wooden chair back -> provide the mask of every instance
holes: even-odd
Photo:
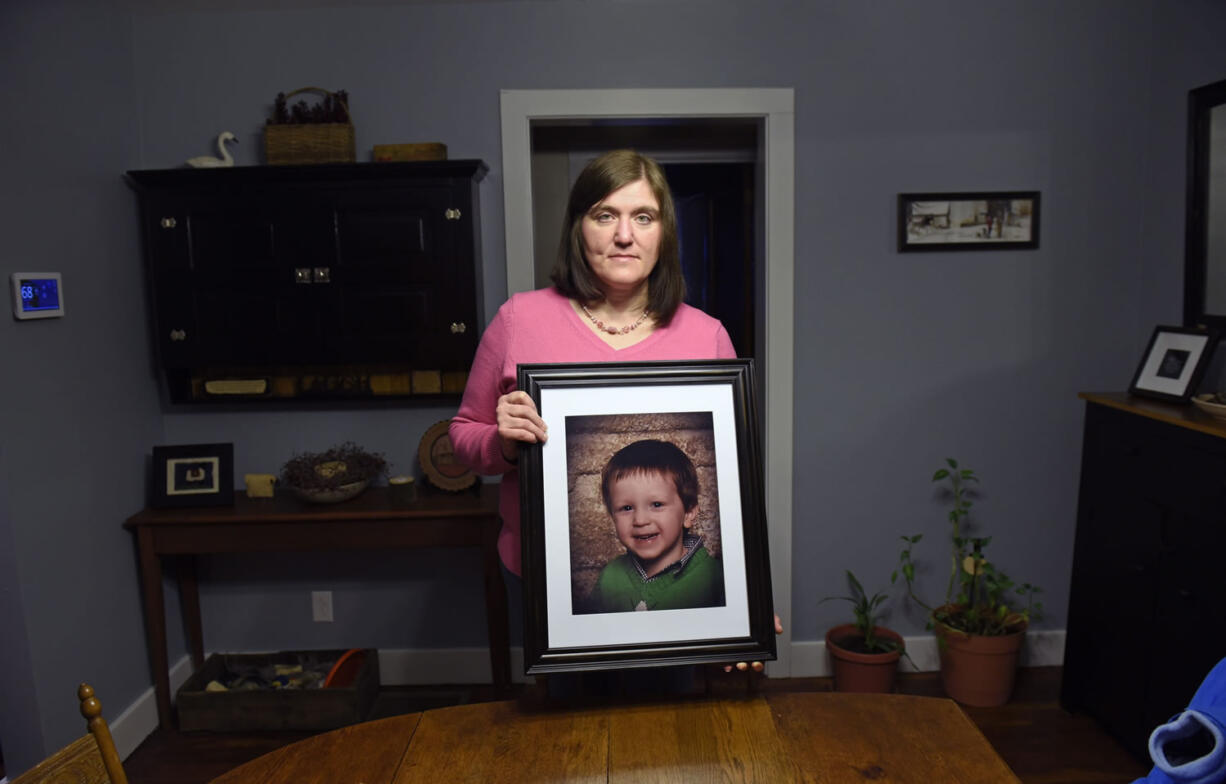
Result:
[[[107,723],[101,716],[101,703],[95,698],[93,688],[83,682],[78,689],[81,715],[87,719],[88,733],[57,752],[13,780],[10,784],[128,784],[122,765]]]

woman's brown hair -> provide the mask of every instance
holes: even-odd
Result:
[[[661,231],[658,260],[648,279],[648,310],[659,326],[667,325],[684,298],[685,288],[680,262],[675,209],[668,184],[660,165],[651,159],[631,149],[609,151],[590,162],[580,174],[570,192],[557,258],[550,276],[556,288],[563,294],[585,304],[601,301],[605,297],[599,281],[588,265],[583,254],[582,221],[594,205],[614,191],[639,180],[646,180],[659,204]]]

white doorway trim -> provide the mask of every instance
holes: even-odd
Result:
[[[650,117],[757,117],[764,121],[763,160],[765,175],[765,364],[763,450],[766,502],[775,608],[786,628],[779,641],[779,661],[768,667],[768,674],[786,678],[792,673],[791,638],[793,428],[794,94],[791,88],[723,89],[501,90],[502,155],[508,295],[534,288],[530,123],[534,120],[559,119]]]

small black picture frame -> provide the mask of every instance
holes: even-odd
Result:
[[[1196,389],[1209,363],[1219,335],[1213,330],[1160,325],[1155,328],[1141,359],[1129,389],[1130,394],[1173,402],[1186,403]]]
[[[907,193],[898,194],[897,223],[897,246],[899,252],[919,252],[967,250],[1037,249],[1039,242],[1040,212],[1040,193],[1036,191],[998,191],[994,192]]]
[[[706,361],[519,365],[518,386],[533,398],[550,432],[546,444],[522,444],[519,459],[525,616],[524,657],[526,674],[776,659],[776,649],[760,449],[751,359]],[[615,514],[637,506],[616,499],[622,481],[645,475],[659,478],[683,500],[685,523],[680,535],[658,528],[626,534]],[[619,464],[615,458],[645,444],[678,455],[684,471],[662,472]],[[644,588],[652,579],[676,580],[678,590],[666,598]],[[637,544],[658,538],[667,557]],[[683,542],[680,560],[665,544]],[[657,509],[669,503],[644,500],[642,506]],[[680,474],[696,479],[694,488]]]
[[[152,468],[149,505],[154,508],[209,506],[225,506],[233,504],[234,485],[233,474],[233,443],[207,444],[155,446],[152,451]]]

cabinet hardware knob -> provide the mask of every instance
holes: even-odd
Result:
[[[466,332],[466,324],[463,322],[452,322],[450,326],[450,331],[454,334],[462,334]]]
[[[330,267],[315,267],[313,273],[315,283],[330,283]]]
[[[461,217],[461,210],[454,208],[449,208],[445,210],[444,217],[448,220],[459,220]]]
[[[172,229],[176,227],[177,223],[175,217],[165,217],[161,219],[160,224],[163,229]]]
[[[312,281],[312,272],[311,268],[295,268],[294,272],[295,278],[295,282],[299,284],[310,284]]]
[[[171,341],[182,341],[186,339],[186,334],[185,330],[177,329],[172,329],[169,336]]]

